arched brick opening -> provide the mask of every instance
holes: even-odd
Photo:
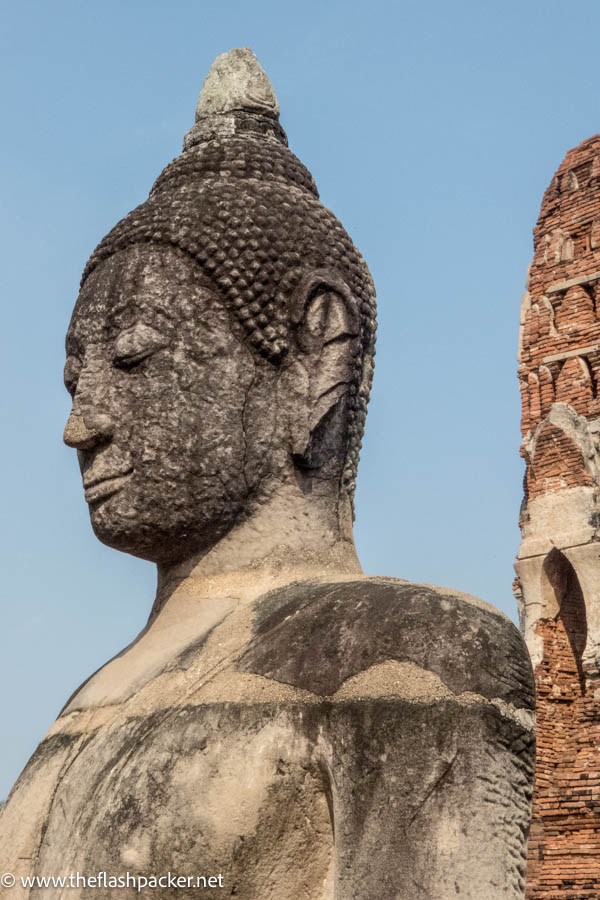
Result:
[[[582,664],[582,659],[587,639],[587,621],[584,598],[576,572],[569,560],[562,552],[554,548],[545,559],[543,567],[544,591],[548,600],[555,602],[557,628],[556,636],[560,645],[560,635],[564,633],[573,658],[568,659],[563,649],[560,669],[563,676],[569,677],[570,673],[575,669],[582,694],[585,693],[585,680]],[[552,599],[547,596],[550,590],[553,595]]]
[[[587,618],[583,593],[575,569],[564,553],[554,548],[544,560],[541,577],[544,612],[535,629],[544,641],[543,658],[536,668],[537,708],[537,756],[532,818],[528,849],[526,900],[578,900],[600,898],[600,755],[598,739],[600,721],[594,699],[586,695],[582,660],[587,638]]]

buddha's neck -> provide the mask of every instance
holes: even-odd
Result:
[[[358,574],[362,572],[353,541],[349,501],[345,500],[342,509],[337,499],[333,503],[325,485],[316,482],[309,493],[294,483],[282,486],[266,503],[258,505],[253,515],[236,526],[207,552],[193,556],[178,564],[159,566],[157,596],[150,618],[151,622],[160,613],[163,618],[167,605],[173,615],[184,598],[187,607],[192,596],[200,603],[217,603],[222,599],[235,597],[241,601],[250,600],[269,590],[295,581],[326,578],[328,574]]]
[[[160,567],[157,597],[147,625],[132,644],[100,670],[77,694],[65,711],[119,703],[127,699],[165,669],[187,647],[198,642],[200,647],[213,631],[216,641],[214,660],[223,660],[238,652],[251,635],[247,613],[251,604],[269,591],[297,581],[316,580],[340,580],[361,572],[348,524],[339,524],[336,506],[326,502],[325,485],[315,485],[312,496],[306,494],[306,487],[280,491],[209,551],[176,566]]]

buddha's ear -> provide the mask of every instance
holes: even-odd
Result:
[[[293,293],[291,308],[291,323],[296,345],[295,390],[298,402],[295,410],[297,414],[291,424],[292,452],[298,465],[307,468],[319,467],[337,452],[337,445],[346,425],[348,388],[351,384],[360,347],[360,324],[357,300],[346,284],[334,270],[320,269],[311,272],[302,279]]]

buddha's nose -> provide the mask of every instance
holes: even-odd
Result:
[[[72,411],[64,429],[63,440],[68,446],[78,450],[90,449],[108,440],[112,435],[112,422],[108,415],[97,413],[84,416]]]

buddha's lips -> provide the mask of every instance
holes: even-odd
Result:
[[[127,479],[131,474],[134,469],[130,468],[126,471],[121,473],[103,476],[100,478],[91,479],[86,483],[84,479],[85,498],[88,503],[93,503],[112,495],[121,489]]]

